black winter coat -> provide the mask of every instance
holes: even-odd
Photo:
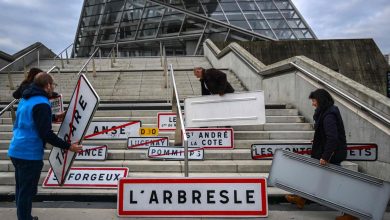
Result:
[[[327,109],[322,111],[317,109],[313,117],[315,121],[315,131],[312,149],[311,157],[318,159],[323,159],[331,163],[338,164],[345,160],[347,155],[346,138],[344,126],[339,110],[336,106],[332,106]]]
[[[229,93],[234,93],[234,89],[231,85],[227,80],[226,74],[219,70],[212,68],[204,71],[203,74],[201,81],[200,79],[202,90],[202,95],[206,95],[219,94],[224,93],[222,94]]]

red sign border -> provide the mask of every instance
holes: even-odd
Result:
[[[267,217],[268,215],[267,181],[265,177],[260,177],[258,178],[159,178],[155,179],[149,178],[123,178],[118,182],[117,209],[117,213],[119,217],[162,217],[171,216],[190,217],[194,216],[199,217],[237,217],[241,216],[248,217]],[[261,186],[262,202],[262,206],[259,211],[243,211],[231,210],[215,211],[209,210],[199,211],[187,210],[189,211],[182,210],[178,211],[168,210],[167,211],[161,210],[146,210],[124,211],[123,208],[123,197],[122,199],[124,184],[135,184],[160,184],[158,183],[182,184],[196,183],[203,184],[209,183],[213,184],[220,183],[232,183],[236,184],[241,183],[259,183]]]
[[[208,149],[234,149],[234,129],[232,128],[186,128],[186,132],[193,131],[207,131],[207,130],[211,131],[226,130],[230,130],[231,132],[231,147],[227,147],[209,146],[201,146],[201,148]],[[195,148],[197,147],[189,146],[189,148]],[[183,137],[182,138],[183,140]]]
[[[58,188],[69,187],[91,188],[117,188],[118,184],[66,184],[65,180],[64,182],[65,183],[61,186],[57,184],[49,184],[47,183],[51,174],[53,172],[51,168],[50,169],[45,178],[43,184],[42,182],[42,187]],[[127,167],[71,167],[69,170],[70,173],[70,170],[123,170],[124,172],[124,176],[127,177],[129,172],[129,168]]]

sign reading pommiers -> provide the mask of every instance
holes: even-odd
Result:
[[[219,149],[234,148],[234,136],[232,128],[188,128],[187,130],[186,128],[188,143],[188,147],[199,148],[208,148]]]
[[[98,146],[94,145],[83,145],[83,149],[82,151],[77,153],[76,158],[76,160],[105,160],[107,157],[107,145]]]
[[[148,152],[148,157],[153,159],[157,159],[178,160],[184,160],[185,153],[184,152],[184,147],[168,147],[154,146],[150,146]],[[203,160],[204,156],[204,149],[202,148],[189,148],[188,151],[188,159],[193,160]]]
[[[153,178],[146,179],[138,178],[124,178],[119,181],[118,190],[118,200],[117,208],[119,216],[144,217],[166,217],[170,216],[191,217],[266,217],[268,214],[267,189],[266,178],[163,178],[159,179]]]
[[[128,167],[72,167],[69,172],[69,173],[62,187],[93,188],[117,188],[118,182],[121,178],[127,177],[128,173]],[[52,169],[50,169],[42,185],[44,187],[59,187],[58,182],[56,178],[53,174]]]
[[[147,149],[151,146],[168,146],[169,144],[169,138],[167,137],[129,137],[128,140],[128,149]]]
[[[100,101],[99,97],[85,76],[82,73],[79,78],[75,89],[68,107],[68,110],[58,132],[58,136],[69,143],[81,143],[89,124],[92,119]],[[63,184],[67,175],[68,171],[72,164],[76,154],[70,151],[66,151],[56,147],[53,147],[49,156],[49,162],[57,179],[59,184]]]
[[[176,113],[172,112],[171,113],[167,112],[160,112],[157,114],[158,118],[158,129],[162,131],[168,131],[175,130],[176,128]]]
[[[121,121],[116,122],[108,121],[92,121],[88,129],[86,134],[85,139],[126,139],[130,136],[138,136],[138,133],[141,126],[141,121],[129,121],[131,122]]]
[[[281,149],[285,150],[304,155],[311,155],[311,143],[282,143],[280,144],[253,144],[251,147],[252,159],[272,159],[274,154],[277,149]],[[347,156],[346,160],[351,161],[376,161],[378,152],[377,151],[377,145],[370,143],[356,143],[358,144],[352,143],[347,143]]]

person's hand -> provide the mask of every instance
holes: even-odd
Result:
[[[58,122],[62,122],[64,120],[66,113],[66,111],[63,112],[59,114],[55,115],[55,121]]]
[[[326,165],[329,163],[327,161],[321,158],[320,160],[320,164],[322,165]]]
[[[71,145],[69,149],[71,151],[76,153],[82,151],[83,146],[76,143],[75,143]]]

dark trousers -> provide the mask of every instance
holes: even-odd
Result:
[[[15,168],[15,182],[16,180],[15,189],[15,198],[17,209],[17,214],[18,220],[31,220],[32,218],[31,214],[32,206],[32,201],[33,197],[37,194],[37,188],[40,176],[41,171],[43,166],[43,161],[39,160],[26,160],[14,158],[11,158],[13,164]]]

